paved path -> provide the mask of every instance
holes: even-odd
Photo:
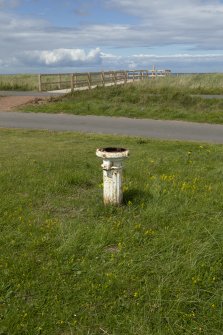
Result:
[[[89,133],[114,134],[132,136],[177,140],[196,141],[223,144],[223,125],[216,125],[187,122],[177,121],[167,121],[144,119],[131,119],[122,117],[118,118],[98,116],[77,116],[65,114],[24,113],[16,112],[0,112],[0,128],[15,128],[38,129],[45,129],[57,131],[71,131]]]
[[[64,95],[64,92],[57,91],[56,93],[54,92],[46,92],[28,91],[0,91],[0,97],[17,96],[22,96],[39,97],[44,97],[59,96]]]

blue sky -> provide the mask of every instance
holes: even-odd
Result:
[[[151,69],[154,64],[159,69],[170,69],[174,72],[223,72],[223,1],[217,0],[190,0],[178,2],[173,0],[64,0],[0,0],[0,73],[39,73],[89,71],[124,69]]]

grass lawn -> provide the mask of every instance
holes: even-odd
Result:
[[[122,116],[134,118],[145,118],[171,120],[180,120],[223,124],[223,99],[207,99],[191,96],[191,94],[208,91],[208,89],[201,88],[195,86],[196,80],[196,75],[192,82],[186,82],[187,76],[182,78],[174,77],[160,78],[152,80],[114,87],[99,88],[87,91],[76,92],[67,96],[53,99],[48,104],[35,105],[29,105],[22,108],[25,112],[67,113],[78,115],[93,115],[116,116]],[[214,90],[209,88],[209,93]],[[180,85],[180,79],[184,85]]]
[[[223,289],[223,167],[222,163],[223,147],[219,145],[202,145],[190,143],[155,141],[136,138],[84,135],[80,134],[14,130],[0,130],[0,218],[0,334],[21,335],[88,335],[149,335],[192,334],[221,335],[223,331],[222,299]],[[121,146],[129,148],[131,155],[125,163],[124,186],[124,205],[120,207],[104,207],[102,201],[102,178],[101,161],[95,155],[96,148],[102,146]]]

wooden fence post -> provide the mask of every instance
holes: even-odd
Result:
[[[153,64],[152,73],[152,79],[155,79],[156,77],[156,72],[155,67]]]
[[[105,84],[105,79],[104,72],[101,72],[101,82],[104,88]]]
[[[59,74],[59,89],[61,89],[61,74]]]
[[[143,78],[143,71],[140,71],[140,79],[142,82]]]
[[[73,94],[74,90],[74,74],[72,74],[70,75],[70,79],[71,83],[70,81],[71,87],[71,91]]]
[[[41,74],[39,74],[38,77],[38,88],[40,93],[42,90],[42,83],[41,79],[42,81]]]
[[[124,83],[126,84],[128,80],[128,72],[126,70],[124,73]]]
[[[117,81],[116,74],[113,70],[113,79],[115,86],[117,83]]]
[[[89,73],[87,74],[88,82],[88,88],[90,91],[91,87],[91,73]]]

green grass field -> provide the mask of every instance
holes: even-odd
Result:
[[[189,87],[191,76],[186,77],[169,77],[135,83],[122,86],[99,88],[88,91],[76,92],[61,98],[56,98],[52,101],[46,104],[25,106],[23,110],[27,112],[66,113],[78,115],[88,115],[121,116],[135,118],[145,118],[169,120],[181,120],[199,122],[216,123],[223,124],[223,99],[206,99],[199,97],[190,96],[201,91],[199,84],[195,85],[196,81],[196,76],[194,76],[194,84]],[[177,87],[180,82],[184,83],[185,87],[181,86]]]
[[[104,335],[155,335],[184,334],[221,335],[223,331],[222,302],[223,254],[223,204],[222,191],[223,187],[222,146],[175,142],[155,141],[133,138],[33,131],[1,130],[0,135],[0,218],[0,320],[0,334],[11,335]],[[124,205],[120,207],[104,207],[102,201],[102,178],[101,161],[95,155],[96,148],[104,146],[121,146],[129,148],[131,155],[125,164],[124,183]]]

